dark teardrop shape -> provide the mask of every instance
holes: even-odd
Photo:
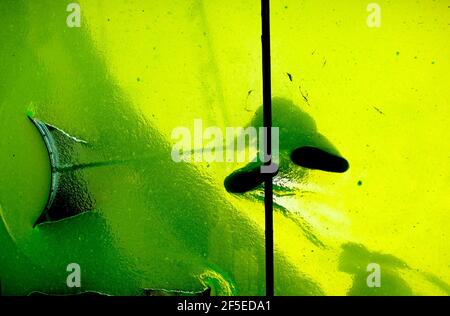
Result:
[[[254,189],[258,186],[264,182],[264,178],[260,171],[260,165],[251,169],[247,169],[245,168],[235,171],[225,178],[224,185],[227,191],[231,193],[244,193]]]
[[[343,173],[349,169],[349,164],[346,159],[327,152],[315,147],[306,146],[295,149],[291,154],[291,160],[296,164],[303,167],[311,169],[315,169],[330,172]]]
[[[254,189],[263,183],[267,179],[276,175],[278,171],[278,167],[274,174],[264,173],[261,172],[261,163],[257,162],[249,163],[249,164],[243,168],[237,170],[232,173],[225,178],[224,185],[227,191],[231,193],[244,193],[250,191]]]

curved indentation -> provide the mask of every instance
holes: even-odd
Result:
[[[33,118],[29,118],[38,130],[43,139],[49,155],[51,167],[51,179],[49,195],[48,199],[43,211],[33,226],[34,227],[42,223],[60,220],[77,215],[93,208],[93,202],[88,192],[86,183],[77,167],[78,164],[72,164],[74,148],[77,144],[85,145],[86,142],[70,135],[63,131],[55,127]]]
[[[349,169],[349,164],[347,160],[342,157],[332,154],[315,147],[308,146],[304,146],[296,149],[291,153],[291,160],[296,164],[303,167],[310,169],[315,169],[330,172],[343,173]]]
[[[46,205],[42,214],[37,220],[34,225],[35,226],[42,222],[44,222],[49,219],[47,215],[48,211],[53,203],[55,199],[59,180],[59,174],[57,171],[58,159],[59,161],[58,152],[56,149],[55,142],[51,133],[48,127],[42,122],[29,116],[28,117],[31,122],[35,125],[43,139],[47,150],[49,155],[51,167],[51,178],[49,196]]]

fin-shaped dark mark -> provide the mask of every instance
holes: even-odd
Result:
[[[316,169],[324,171],[341,173],[347,171],[349,167],[349,164],[346,159],[324,151],[315,147],[305,146],[295,149],[291,154],[291,160],[296,164],[303,167],[311,169]]]
[[[291,74],[290,73],[286,73],[288,77],[291,82],[293,81],[293,78]]]

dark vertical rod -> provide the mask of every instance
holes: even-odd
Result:
[[[272,111],[271,96],[271,69],[270,46],[270,11],[269,0],[261,0],[262,32],[262,62],[263,84],[263,122],[266,130],[265,151],[265,157],[270,157],[272,151],[271,144]],[[265,221],[265,252],[266,286],[266,296],[270,297],[274,296],[274,252],[273,229],[273,190],[272,175],[267,173],[268,176],[265,180],[264,187]],[[265,164],[271,165],[271,157]]]

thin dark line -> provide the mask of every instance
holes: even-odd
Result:
[[[266,129],[265,152],[265,157],[270,157],[272,149],[271,146],[272,109],[271,98],[271,69],[270,46],[270,11],[269,0],[261,0],[262,30],[262,63],[263,85],[263,122]],[[266,296],[270,297],[274,296],[274,252],[273,229],[273,186],[271,174],[266,174],[269,176],[265,179],[264,187],[265,221],[265,265],[266,273]],[[264,164],[271,165],[271,159]]]

